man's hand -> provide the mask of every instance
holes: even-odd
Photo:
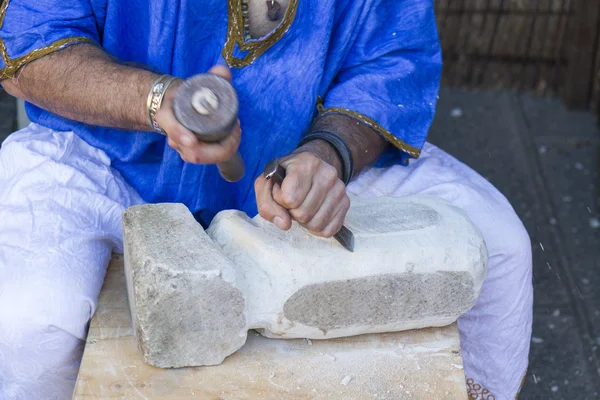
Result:
[[[309,143],[297,151],[282,159],[281,164],[286,170],[286,177],[280,187],[267,180],[261,175],[255,182],[255,188],[259,213],[262,217],[270,221],[283,230],[290,230],[292,218],[297,221],[313,234],[323,237],[331,237],[338,232],[342,225],[351,202],[345,191],[345,185],[339,177],[340,161],[335,154],[332,159],[322,156],[335,164],[339,164],[337,168],[322,160],[320,155],[334,150],[324,148],[330,146],[321,140]]]
[[[156,120],[160,126],[166,133],[168,137],[168,144],[179,153],[184,161],[197,164],[214,164],[230,160],[237,150],[240,144],[241,132],[239,121],[229,136],[221,142],[213,143],[208,143],[199,141],[194,134],[179,123],[175,116],[173,109],[174,99],[177,93],[177,89],[184,81],[178,80],[172,83],[165,94],[162,104],[155,117]],[[231,74],[229,68],[222,66],[215,66],[208,72],[220,76],[231,81]]]
[[[147,99],[152,83],[159,75],[117,62],[96,45],[86,44],[77,44],[47,55],[25,65],[20,71],[18,79],[6,79],[1,82],[7,92],[63,117],[91,125],[141,131],[151,131],[147,118]],[[241,131],[238,123],[229,136],[219,143],[200,143],[194,134],[178,123],[173,111],[173,99],[182,80],[174,81],[167,91],[160,109],[155,117],[160,126],[167,132],[169,145],[179,152],[184,160],[191,163],[212,164],[229,160],[235,154],[240,142]],[[228,68],[223,66],[216,66],[209,72],[231,80],[231,74]]]

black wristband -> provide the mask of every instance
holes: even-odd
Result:
[[[331,144],[338,154],[342,163],[342,181],[347,185],[353,177],[354,171],[354,165],[352,153],[348,145],[336,133],[328,131],[314,131],[306,135],[300,142],[298,146],[299,147],[311,141],[321,139]]]

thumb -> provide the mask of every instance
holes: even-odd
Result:
[[[226,79],[227,79],[230,83],[232,79],[232,75],[230,70],[227,66],[221,65],[216,65],[209,70],[208,73],[220,76]]]

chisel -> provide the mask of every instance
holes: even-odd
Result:
[[[273,183],[273,185],[277,184],[281,187],[286,175],[286,171],[280,164],[279,159],[274,159],[267,164],[264,170],[263,175],[266,180],[271,180]],[[340,230],[333,236],[342,246],[351,252],[355,251],[354,250],[354,235],[349,229],[344,226],[342,226]]]

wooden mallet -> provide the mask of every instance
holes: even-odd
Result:
[[[235,90],[228,80],[217,75],[211,74],[200,74],[187,79],[179,88],[174,101],[174,108],[175,116],[182,125],[194,133],[199,141],[206,142],[217,142],[225,140],[237,123],[239,103]],[[236,152],[234,156],[229,160],[218,164],[220,175],[229,182],[237,182],[244,176],[245,166],[240,154]]]

